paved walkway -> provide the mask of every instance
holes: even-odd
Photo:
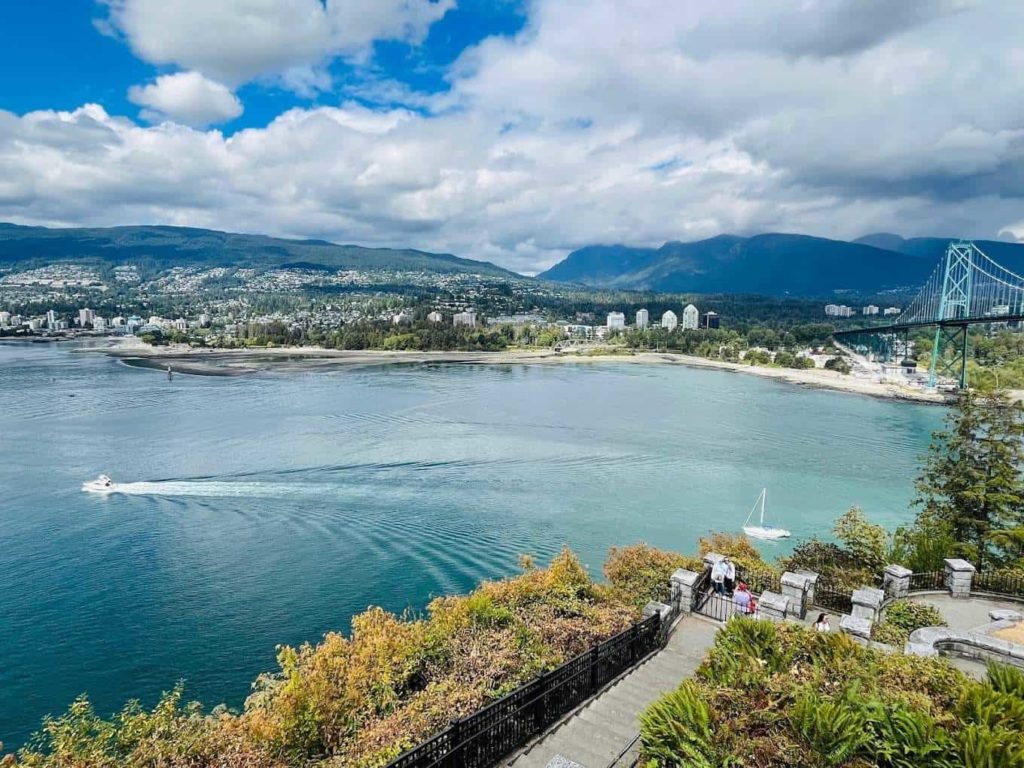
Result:
[[[690,615],[679,622],[666,647],[593,699],[527,750],[508,763],[516,768],[544,768],[553,757],[561,756],[588,768],[605,768],[629,747],[639,732],[639,714],[661,695],[676,688],[698,668],[721,625]]]

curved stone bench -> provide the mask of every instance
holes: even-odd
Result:
[[[1020,620],[1000,619],[985,627],[985,631],[967,631],[938,627],[922,628],[912,632],[905,647],[905,654],[922,656],[954,655],[984,662],[995,661],[1024,668],[1024,646],[994,637],[986,633],[1012,627]]]

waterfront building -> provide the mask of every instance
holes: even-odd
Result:
[[[693,304],[689,304],[684,309],[682,315],[682,321],[681,325],[683,330],[694,330],[698,328],[699,320],[699,311]]]
[[[14,314],[9,316],[9,325],[16,328],[21,326],[23,322],[23,319],[20,315]]]
[[[7,311],[0,311],[0,326],[6,326],[10,324],[11,318],[11,313]]]
[[[865,316],[873,316],[879,314],[879,307],[875,305],[868,305],[862,308],[862,314]]]
[[[441,313],[435,310],[431,312],[427,315],[427,320],[432,323],[437,324],[443,322],[443,317]]]
[[[92,323],[94,331],[102,332],[106,331],[107,327],[106,320],[102,317],[98,316],[94,316]]]
[[[144,325],[144,322],[142,318],[138,316],[129,316],[126,321],[126,328],[129,333],[134,333]]]
[[[111,325],[116,328],[124,327],[126,325],[126,321],[124,317],[120,316],[115,316],[111,321]]]
[[[639,309],[636,314],[636,325],[638,329],[645,329],[649,327],[650,323],[649,313],[647,309]]]
[[[92,323],[96,313],[91,308],[81,308],[78,313],[78,322],[79,326],[83,327],[88,324]]]
[[[473,327],[477,325],[477,319],[475,311],[471,310],[466,310],[462,312],[456,313],[453,317],[453,326],[457,327],[462,326]]]
[[[901,314],[901,309],[897,307],[887,307],[883,312],[883,316],[895,316]]]
[[[575,324],[570,324],[562,326],[563,331],[569,338],[579,338],[586,339],[591,337],[593,333],[592,327],[587,325]]]
[[[392,320],[392,324],[395,325],[410,324],[414,317],[409,313],[404,310],[393,316]]]
[[[47,328],[51,329],[51,330],[55,329],[58,319],[56,311],[51,309],[47,311],[46,316],[46,322]]]
[[[715,311],[709,311],[702,316],[700,324],[702,328],[713,329],[720,329],[720,317]]]
[[[594,331],[594,335],[598,340],[602,340],[606,338],[609,334],[610,329],[606,326],[597,326],[593,329]]]
[[[172,322],[172,329],[179,331],[188,331],[188,323],[186,319],[180,317]]]
[[[853,310],[850,306],[842,305],[830,304],[825,306],[825,313],[827,316],[842,317],[851,317],[853,314]]]
[[[607,327],[609,331],[616,330],[625,330],[625,315],[621,312],[610,312],[607,316]]]
[[[32,318],[27,321],[28,328],[32,331],[36,331],[41,329],[43,325],[43,319],[39,318]]]
[[[670,331],[674,330],[678,325],[678,319],[675,313],[669,310],[663,314],[661,322],[662,327]]]

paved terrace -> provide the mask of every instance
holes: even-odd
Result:
[[[589,768],[605,768],[626,752],[621,764],[629,765],[637,753],[638,745],[636,741],[640,728],[638,716],[661,695],[676,688],[697,669],[713,642],[720,625],[709,620],[691,615],[680,620],[666,646],[565,719],[531,746],[506,764],[520,768],[544,768],[557,755]]]

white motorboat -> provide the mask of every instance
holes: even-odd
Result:
[[[94,480],[83,483],[82,488],[83,491],[97,493],[109,493],[116,490],[116,486],[109,476],[102,474]]]
[[[766,487],[762,491],[743,526],[743,530],[745,534],[753,538],[768,540],[774,540],[791,537],[790,531],[770,525],[765,523],[764,518],[765,514],[766,492]],[[751,518],[757,509],[760,508],[759,525],[750,525]]]

